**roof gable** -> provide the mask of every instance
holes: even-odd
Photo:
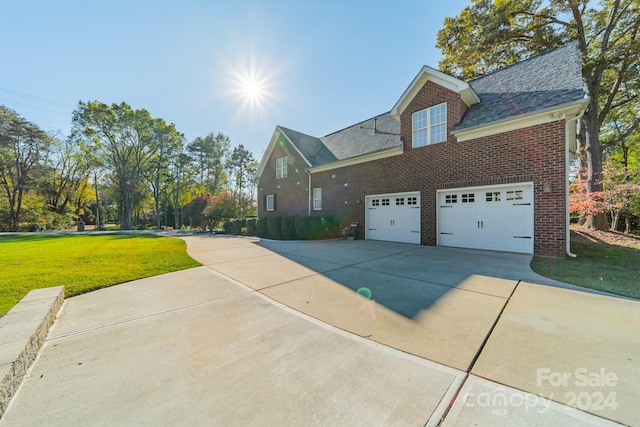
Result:
[[[468,107],[476,104],[480,101],[473,89],[469,84],[463,81],[430,67],[425,65],[413,80],[393,107],[390,114],[399,120],[399,117],[424,85],[429,81],[455,92],[459,93],[463,101]]]
[[[261,161],[256,172],[256,177],[260,177],[267,165],[270,157],[276,145],[277,144],[284,145],[288,143],[294,148],[309,167],[313,165],[310,162],[306,157],[291,140],[287,134],[283,131],[286,130],[291,131],[285,128],[278,126],[277,125],[275,130],[268,146],[264,153]],[[300,134],[297,131],[296,134]]]

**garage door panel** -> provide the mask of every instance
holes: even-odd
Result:
[[[529,253],[533,253],[533,193],[531,184],[490,187],[441,191],[438,195],[438,245],[450,246]]]
[[[365,200],[367,207],[367,214],[365,221],[366,239],[391,241],[420,244],[420,193],[415,193],[401,193],[371,196],[366,196]]]

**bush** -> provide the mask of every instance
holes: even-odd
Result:
[[[256,218],[251,218],[247,220],[246,225],[246,235],[251,236],[256,236],[257,234],[257,225],[258,219]]]
[[[223,228],[225,233],[228,234],[233,234],[234,232],[234,228],[233,224],[231,220],[228,220],[223,223]]]
[[[295,217],[282,217],[281,225],[282,235],[283,238],[292,240],[298,237],[295,226]]]
[[[340,237],[340,233],[339,224],[335,218],[330,216],[323,216],[321,220],[321,226],[322,228],[321,233],[321,238],[336,238]]]
[[[299,238],[307,240],[312,239],[324,239],[328,238],[339,237],[339,229],[333,217],[325,216],[327,217],[307,216],[305,217],[296,217],[295,226]]]
[[[268,230],[267,226],[268,218],[258,218],[256,224],[256,235],[259,237],[267,237],[268,235]]]
[[[246,227],[247,221],[246,219],[236,219],[231,221],[231,222],[233,226],[233,233],[239,235],[243,234],[242,233],[242,228]]]
[[[313,217],[305,216],[300,217],[295,217],[295,227],[297,235],[300,239],[307,240],[312,238],[311,227],[311,222]]]
[[[281,228],[282,217],[277,216],[267,218],[267,233],[269,238],[278,239],[282,239],[282,226]]]

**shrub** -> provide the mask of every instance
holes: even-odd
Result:
[[[321,238],[335,238],[340,237],[340,233],[339,224],[334,217],[328,216],[323,216],[321,220]]]
[[[256,236],[257,234],[257,225],[258,219],[256,218],[251,218],[247,220],[246,227],[246,234],[249,236]]]
[[[229,221],[225,221],[223,225],[224,232],[227,234],[233,234],[234,232],[234,228],[233,224],[231,220],[227,220]]]
[[[311,231],[310,233],[311,225],[311,217],[307,216],[303,216],[299,217],[295,217],[295,226],[296,232],[299,238],[305,240],[311,239]]]
[[[310,239],[325,239],[339,236],[339,229],[333,217],[327,216],[324,217],[310,216],[304,217],[296,217],[295,226],[299,238],[307,240]]]
[[[268,237],[275,239],[282,239],[282,230],[281,226],[282,218],[277,216],[267,218],[267,231]]]
[[[256,223],[256,235],[259,237],[267,237],[268,235],[268,230],[267,226],[268,218],[259,218]]]
[[[281,225],[282,235],[283,239],[295,239],[298,237],[295,226],[295,217],[282,217]]]
[[[231,222],[233,226],[233,233],[236,234],[241,235],[242,233],[242,227],[246,227],[247,221],[246,219],[236,219]]]

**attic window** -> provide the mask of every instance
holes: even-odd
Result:
[[[447,115],[446,102],[426,109],[418,111],[412,114],[412,139],[414,148],[441,142],[446,141],[447,137]]]
[[[276,159],[276,179],[285,178],[287,177],[287,156],[285,156]]]

